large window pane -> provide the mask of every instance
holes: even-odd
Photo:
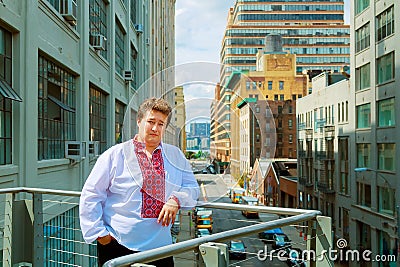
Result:
[[[65,141],[76,141],[75,127],[76,129],[75,102],[75,96],[76,88],[75,79],[73,75],[55,63],[40,54],[39,58],[38,73],[39,73],[38,82],[38,160],[65,158]]]
[[[356,90],[362,90],[370,87],[370,63],[367,64],[358,68],[356,68]]]
[[[394,79],[394,52],[392,52],[388,54],[381,57],[377,59],[377,76],[378,84],[380,84],[391,80]]]
[[[357,128],[369,128],[371,125],[371,111],[370,104],[365,104],[356,107],[357,113]]]
[[[387,187],[379,187],[378,192],[378,202],[379,212],[384,213],[391,215],[394,215],[395,205],[395,190]]]
[[[378,169],[381,170],[395,171],[395,144],[383,143],[385,144],[378,144]]]
[[[89,35],[93,35],[100,34],[107,38],[108,40],[107,27],[107,10],[106,6],[107,6],[106,2],[103,0],[89,0],[89,25],[90,29],[89,31]],[[106,59],[108,59],[107,49],[107,45],[105,50],[99,50],[102,57]]]
[[[394,21],[393,6],[390,7],[377,16],[377,41],[379,41],[394,33]]]
[[[370,158],[370,152],[371,154],[370,148],[370,144],[357,144],[357,167],[371,167]]]
[[[368,7],[370,3],[370,0],[355,0],[356,12],[356,14],[358,14]]]
[[[121,143],[122,141],[122,134],[124,117],[125,105],[122,103],[118,101],[116,101],[115,106],[115,143]]]
[[[389,99],[383,100],[378,102],[378,120],[379,124],[378,124],[380,127],[393,126],[395,125],[395,103],[394,98]]]
[[[125,51],[124,46],[124,38],[125,34],[122,27],[119,23],[116,23],[115,32],[115,68],[117,72],[123,76],[125,67],[124,68],[125,63],[124,60],[125,56],[124,55]]]
[[[7,98],[0,94],[0,165],[11,164],[12,162],[12,100]],[[12,36],[11,33],[0,27],[0,80],[10,85],[12,81],[11,77],[12,61],[12,48],[11,44],[12,40]]]
[[[89,141],[99,141],[100,145],[100,153],[105,152],[107,143],[106,142],[106,94],[99,90],[91,86],[90,89],[89,112]]]
[[[366,24],[357,30],[356,31],[356,52],[358,52],[370,46],[370,24],[368,23]]]

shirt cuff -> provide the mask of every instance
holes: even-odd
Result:
[[[178,205],[178,209],[180,209],[180,202],[178,198],[176,196],[172,195],[168,198],[171,199],[175,200]]]

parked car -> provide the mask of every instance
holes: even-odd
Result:
[[[267,230],[258,234],[259,238],[263,240],[261,241],[268,243],[272,243],[273,239],[273,235],[276,234],[284,234],[284,233],[281,228],[274,228],[276,229]]]
[[[207,236],[211,234],[209,230],[207,229],[197,229],[195,235],[195,237],[200,237]]]
[[[274,249],[285,248],[290,248],[291,246],[291,241],[286,234],[274,234],[273,237],[272,246]]]
[[[303,257],[302,250],[298,248],[286,248],[285,251],[285,255],[283,256],[287,257],[287,258],[286,262],[288,266],[293,267],[306,267],[306,261],[301,257]]]
[[[229,255],[229,259],[246,259],[246,253],[245,249],[246,247],[243,242],[242,240],[231,240],[228,245]]]

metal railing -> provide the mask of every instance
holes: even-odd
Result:
[[[0,189],[1,207],[3,211],[1,218],[3,234],[0,238],[2,246],[2,266],[14,266],[23,262],[24,266],[97,266],[96,244],[87,244],[83,241],[79,225],[78,207],[80,192],[34,188],[18,187],[19,188]],[[315,250],[319,247],[315,245],[319,238],[324,238],[329,240],[322,240],[319,244],[325,244],[322,248],[327,249],[326,244],[331,244],[330,235],[330,218],[321,216],[320,211],[260,206],[254,206],[220,203],[198,203],[202,207],[215,209],[255,211],[261,213],[271,213],[290,217],[283,218],[272,221],[259,223],[198,238],[187,240],[170,245],[114,259],[108,262],[103,266],[129,266],[135,263],[145,263],[198,248],[203,244],[209,242],[221,242],[258,233],[267,230],[290,225],[306,223],[309,227],[307,235],[316,237],[313,243],[308,241],[307,246]],[[322,225],[329,225],[329,229],[325,229],[323,234],[315,234],[325,228],[317,225],[322,220],[326,220]]]

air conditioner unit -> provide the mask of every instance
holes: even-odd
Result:
[[[149,47],[150,43],[150,38],[146,38],[146,45],[148,45]]]
[[[143,30],[143,24],[135,24],[134,26],[137,33],[143,33],[144,28]]]
[[[106,50],[106,37],[100,34],[94,34],[90,36],[90,44],[94,49],[99,50]]]
[[[124,73],[124,78],[126,82],[131,81],[133,81],[134,77],[134,74],[132,70],[125,70]]]
[[[60,0],[60,13],[65,19],[68,22],[72,25],[75,26],[77,22],[77,5],[76,0]]]
[[[95,157],[99,155],[99,141],[90,141],[88,142],[89,156],[91,156]]]
[[[68,141],[66,142],[65,143],[65,157],[72,160],[77,162],[81,160],[81,159],[85,157],[85,147],[83,142],[77,141]]]

